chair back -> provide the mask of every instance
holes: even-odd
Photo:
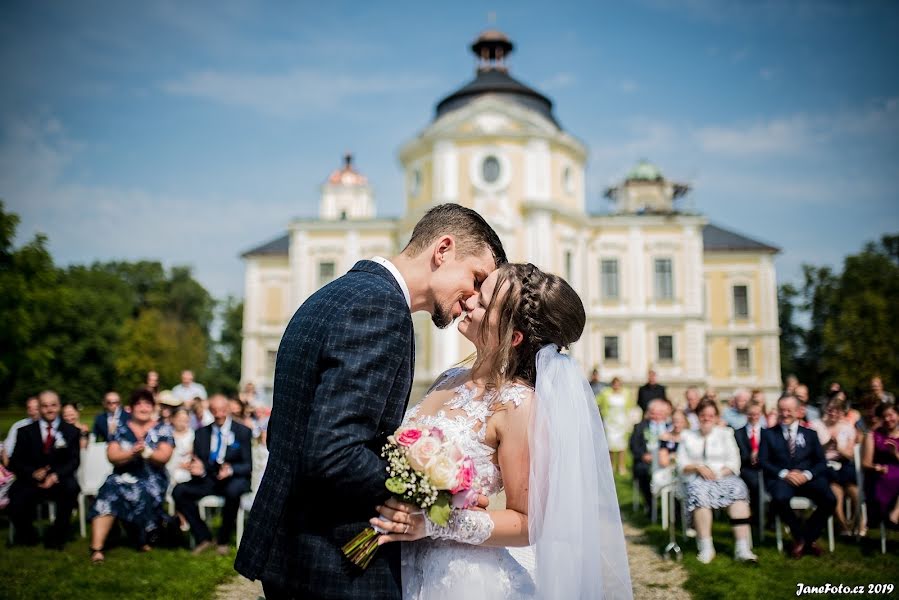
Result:
[[[254,493],[257,491],[267,465],[269,453],[266,446],[259,444],[253,448],[252,459],[253,460],[251,482],[251,489]]]
[[[82,494],[89,495],[95,495],[106,479],[114,470],[106,455],[107,444],[103,442],[93,442],[81,451],[81,462],[78,473],[78,479]]]

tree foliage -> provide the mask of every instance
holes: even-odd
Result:
[[[0,387],[0,405],[19,401],[47,387],[57,390],[65,400],[88,404],[99,402],[104,392],[114,388],[126,394],[143,383],[147,370],[158,370],[162,386],[176,385],[181,369],[193,369],[199,381],[214,382],[206,386],[212,391],[236,389],[240,371],[242,304],[230,297],[223,305],[222,341],[216,343],[209,339],[217,302],[192,275],[190,268],[177,266],[167,270],[157,261],[95,263],[89,266],[75,265],[63,268],[55,266],[47,248],[46,237],[39,235],[19,248],[12,246],[19,219],[0,202]]]
[[[899,327],[899,254],[899,235],[886,235],[878,243],[868,243],[860,253],[845,258],[841,273],[828,268],[804,265],[801,293],[788,284],[780,287],[782,365],[785,373],[794,372],[817,391],[823,391],[830,381],[837,380],[856,397],[866,392],[872,375],[880,375],[888,388],[899,383],[899,352],[894,335]],[[808,325],[803,327],[797,323],[802,316],[807,317]]]

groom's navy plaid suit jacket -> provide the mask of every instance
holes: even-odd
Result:
[[[390,496],[384,487],[386,463],[378,456],[386,437],[400,425],[411,389],[414,357],[414,336],[410,312],[398,283],[386,268],[371,261],[359,261],[350,272],[315,293],[295,312],[281,340],[275,371],[273,409],[268,431],[269,458],[234,565],[244,576],[290,590],[299,598],[400,598],[399,543],[383,546],[365,572],[352,565],[342,554],[339,548],[368,526],[376,505]]]

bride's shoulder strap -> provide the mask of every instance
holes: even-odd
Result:
[[[512,383],[504,386],[500,393],[498,400],[500,404],[505,405],[511,401],[516,408],[524,402],[532,398],[534,394],[534,390],[530,387],[526,385],[517,383]]]

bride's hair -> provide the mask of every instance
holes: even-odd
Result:
[[[546,344],[554,344],[561,350],[580,339],[585,326],[586,318],[584,306],[579,296],[565,280],[553,274],[543,272],[533,264],[510,263],[499,267],[495,291],[486,310],[487,318],[478,333],[482,345],[487,343],[491,321],[497,329],[499,346],[486,356],[477,356],[476,363],[490,362],[489,383],[498,388],[508,381],[518,379],[534,387],[536,376],[536,354]],[[522,332],[523,340],[518,346],[512,345],[514,331]]]

